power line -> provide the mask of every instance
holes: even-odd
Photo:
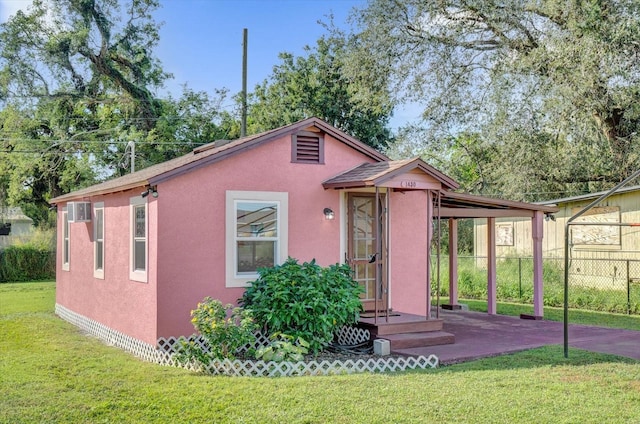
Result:
[[[116,140],[66,140],[40,139],[18,138],[0,138],[0,141],[15,142],[41,142],[61,144],[67,143],[80,144],[128,144],[130,141]],[[139,142],[140,144],[159,145],[188,145],[199,146],[211,143],[213,141],[203,142],[196,142],[196,143],[187,141],[181,142],[159,141],[157,142]]]

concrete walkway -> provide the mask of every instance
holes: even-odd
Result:
[[[444,331],[455,334],[455,344],[418,348],[404,349],[396,352],[409,355],[424,355],[435,354],[440,360],[441,365],[467,361],[484,357],[506,354],[548,345],[564,345],[563,323],[543,320],[536,321],[501,315],[489,315],[485,313],[464,311],[448,311],[442,310],[439,317],[444,319]],[[577,348],[597,352],[612,354],[640,360],[640,331],[635,331],[569,324],[569,346]]]

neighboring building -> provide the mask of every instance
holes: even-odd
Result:
[[[346,261],[354,267],[354,278],[366,289],[362,299],[364,309],[374,311],[374,319],[390,310],[422,316],[422,321],[434,321],[430,315],[429,246],[435,207],[440,204],[444,216],[454,219],[459,211],[468,213],[510,210],[517,216],[519,210],[541,223],[542,214],[555,208],[454,193],[457,183],[419,159],[392,161],[382,154],[319,119],[310,118],[288,126],[233,141],[216,142],[199,147],[187,155],[109,181],[52,199],[58,210],[58,247],[56,311],[74,322],[83,320],[153,346],[161,338],[192,334],[190,311],[207,295],[227,303],[236,303],[248,283],[257,277],[256,268],[281,263],[289,256],[305,262],[314,259],[323,266]]]
[[[590,209],[574,221],[578,225],[571,225],[568,239],[570,264],[569,275],[571,284],[576,284],[604,289],[628,291],[640,283],[640,186],[632,186],[621,189]],[[603,191],[589,194],[550,200],[538,203],[546,206],[555,205],[559,211],[548,215],[543,224],[545,236],[542,245],[542,253],[545,258],[556,258],[548,262],[562,267],[565,247],[565,229],[567,220],[607,192]],[[497,219],[496,226],[496,249],[498,257],[532,257],[531,243],[527,239],[531,232],[531,223],[524,219]],[[486,256],[487,227],[483,220],[475,220],[475,256]]]
[[[19,207],[0,207],[0,249],[5,248],[15,243],[19,239],[23,239],[28,236],[33,230],[33,220],[25,215]]]
[[[640,259],[640,185],[621,189],[579,217],[576,222],[598,223],[598,225],[579,225],[571,226],[569,242],[573,259]],[[594,193],[539,202],[540,205],[557,206],[558,212],[548,215],[544,222],[543,256],[548,257],[564,258],[565,228],[567,220],[606,192]],[[532,256],[532,248],[530,240],[531,224],[528,220],[510,218],[496,219],[496,249],[498,257],[519,256]],[[474,231],[474,255],[479,256],[486,256],[486,240],[487,236],[486,221],[476,219]],[[638,224],[638,226],[623,226],[614,224]]]

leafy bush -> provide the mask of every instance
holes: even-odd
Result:
[[[191,321],[198,332],[207,343],[209,350],[205,350],[193,341],[198,335],[193,335],[190,341],[183,341],[179,349],[178,359],[183,362],[195,360],[207,366],[214,359],[234,358],[238,350],[255,339],[254,334],[256,327],[250,311],[229,304],[224,305],[218,300],[207,297],[197,305],[196,309],[191,311]]]
[[[352,269],[347,265],[334,264],[328,267],[320,267],[314,260],[300,264],[294,258],[288,258],[287,262],[272,268],[259,269],[259,278],[248,287],[239,302],[244,307],[251,310],[257,323],[264,327],[264,331],[268,334],[282,333],[308,341],[310,352],[316,353],[322,350],[332,339],[337,328],[357,322],[362,306],[359,297],[363,289],[351,277]]]
[[[27,245],[23,246],[11,246],[0,252],[0,282],[4,282],[11,281],[15,282],[20,281],[30,281],[35,280],[50,279],[55,277],[55,253],[47,249],[41,249]]]
[[[274,362],[290,361],[294,362],[303,360],[305,355],[308,353],[309,343],[300,337],[299,337],[294,341],[294,337],[281,333],[276,333],[271,336],[275,339],[267,346],[259,348],[255,353],[256,359],[262,359],[265,361],[276,361]]]

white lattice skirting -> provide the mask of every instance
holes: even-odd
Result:
[[[143,360],[162,365],[183,367],[192,370],[216,375],[239,376],[267,376],[271,377],[286,376],[345,374],[368,372],[392,372],[419,369],[436,368],[439,364],[439,359],[435,355],[412,357],[397,357],[326,361],[328,360],[296,362],[271,362],[248,360],[215,360],[207,367],[197,364],[183,365],[174,359],[175,347],[180,340],[173,337],[168,339],[160,338],[155,347],[112,329],[96,321],[76,313],[56,303],[55,312],[58,316],[108,344],[124,350]],[[338,334],[338,338],[356,343],[369,336],[368,331],[347,327]],[[264,345],[269,339],[258,333],[253,347]]]

